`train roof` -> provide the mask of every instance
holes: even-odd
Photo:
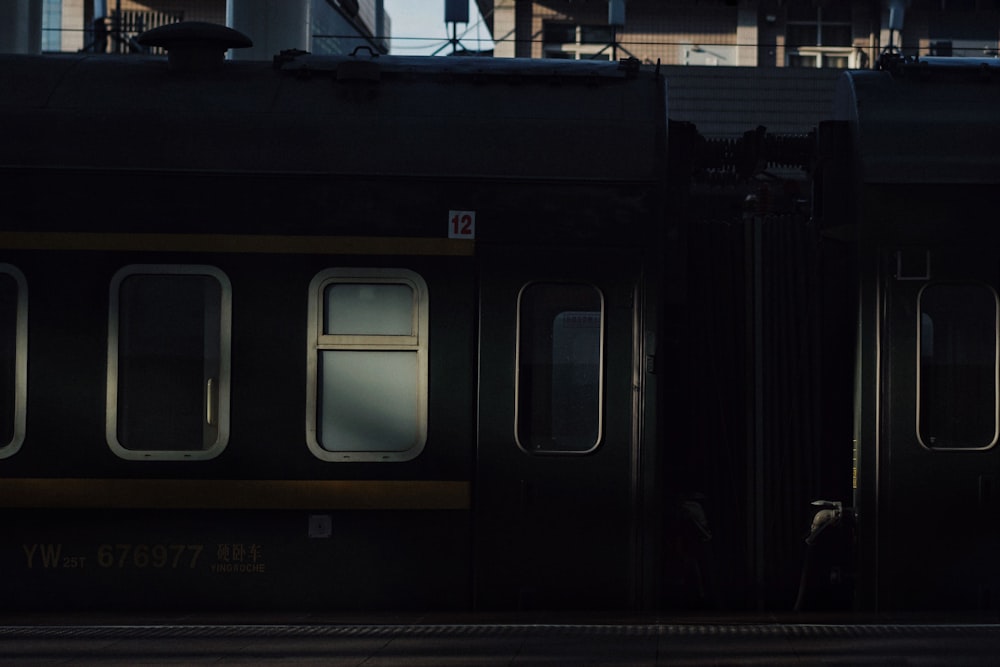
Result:
[[[362,52],[348,57],[319,56],[287,51],[270,63],[225,61],[203,70],[173,69],[164,58],[151,56],[0,56],[0,121],[8,130],[8,139],[0,145],[0,168],[128,169],[330,173],[642,181],[660,178],[666,125],[665,94],[661,75],[632,63],[574,63],[517,59],[393,57]]]
[[[983,184],[1000,183],[1000,64],[996,59],[938,58],[921,61],[901,61],[882,71],[848,71],[842,77],[836,95],[834,117],[851,123],[856,149],[855,159],[861,168],[863,181],[871,183]]]
[[[749,130],[763,125],[771,134],[793,134],[806,135],[815,129],[820,121],[828,120],[841,70],[826,68],[760,67],[721,66],[713,67],[698,67],[675,65],[662,67],[669,85],[669,103],[671,119],[693,122],[702,135],[713,138],[740,138]]]

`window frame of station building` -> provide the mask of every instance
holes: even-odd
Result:
[[[232,286],[226,274],[216,267],[204,265],[134,264],[118,269],[110,282],[107,376],[106,440],[114,453],[126,460],[205,460],[215,458],[225,449],[229,438],[231,362]],[[175,429],[201,433],[201,443],[192,443],[183,437],[176,437],[177,447],[137,447],[137,443],[154,431],[161,439],[166,416]],[[142,384],[150,386],[149,369],[135,370],[145,364],[152,364],[159,373],[155,387],[145,391],[132,387],[133,379],[143,378]],[[160,420],[151,428],[143,430],[143,422]],[[197,380],[198,390],[186,391],[193,379]],[[129,396],[128,404],[120,405],[119,395]],[[157,314],[154,308],[165,304],[168,310]],[[144,286],[126,284],[146,278]],[[179,412],[170,410],[179,406],[190,408]],[[144,404],[150,407],[148,415],[141,411]]]
[[[27,397],[28,297],[27,282],[23,273],[15,265],[0,263],[0,321],[3,331],[0,335],[0,367],[3,371],[3,386],[5,392],[2,409],[8,423],[6,433],[0,437],[0,459],[8,458],[18,452],[25,438]]]
[[[826,7],[810,3],[801,5],[791,4],[787,7],[785,29],[785,63],[786,67],[809,68],[832,68],[845,69],[857,67],[857,50],[853,44],[853,24],[851,20],[851,8],[849,4],[828,3]]]
[[[543,57],[555,59],[611,61],[611,46],[614,40],[614,27],[606,24],[581,24],[565,21],[545,20],[543,24]]]
[[[321,460],[331,462],[381,462],[408,461],[420,455],[426,442],[428,418],[429,292],[424,279],[413,270],[398,268],[332,268],[319,272],[310,283],[307,331],[306,441],[311,452]],[[407,317],[400,309],[393,315],[388,309],[405,302],[384,287],[403,286],[410,290],[410,311]],[[387,310],[377,311],[360,303],[364,300],[380,300]],[[352,316],[341,319],[349,325],[340,329],[335,310],[341,308]],[[357,298],[347,289],[340,298],[333,294],[341,286],[356,288]],[[400,325],[408,319],[408,328]]]

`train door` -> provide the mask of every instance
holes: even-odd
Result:
[[[930,251],[924,248],[887,253],[881,373],[883,410],[881,418],[880,470],[879,605],[884,609],[975,609],[996,607],[1000,600],[997,571],[1000,560],[997,537],[1000,496],[1000,445],[998,441],[998,308],[997,279],[1000,258],[959,249]]]
[[[628,252],[527,253],[522,249],[481,249],[480,358],[476,487],[476,604],[479,609],[594,609],[625,608],[634,603],[636,562],[636,421],[637,381],[634,376],[638,257]]]

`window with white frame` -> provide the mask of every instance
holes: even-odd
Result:
[[[307,444],[316,457],[326,461],[406,461],[420,455],[426,441],[427,423],[428,328],[428,290],[422,277],[407,269],[337,268],[323,271],[314,278],[310,286],[307,352]]]
[[[111,280],[109,318],[106,438],[112,450],[122,458],[137,460],[201,460],[216,457],[228,442],[231,330],[231,285],[226,275],[215,267],[192,265],[130,265],[118,271]]]
[[[848,68],[856,66],[856,51],[853,47],[851,13],[849,4],[830,3],[817,7],[810,3],[801,5],[789,5],[786,24],[786,63],[788,67],[835,68]]]
[[[12,265],[0,263],[0,459],[10,457],[18,451],[25,437],[27,382],[27,285],[22,272]]]

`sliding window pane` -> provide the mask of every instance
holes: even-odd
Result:
[[[320,413],[322,418],[319,436],[320,443],[327,451],[366,452],[404,452],[419,445],[418,360],[416,351],[382,351],[370,350],[356,351],[332,350],[321,352],[320,383]]]

